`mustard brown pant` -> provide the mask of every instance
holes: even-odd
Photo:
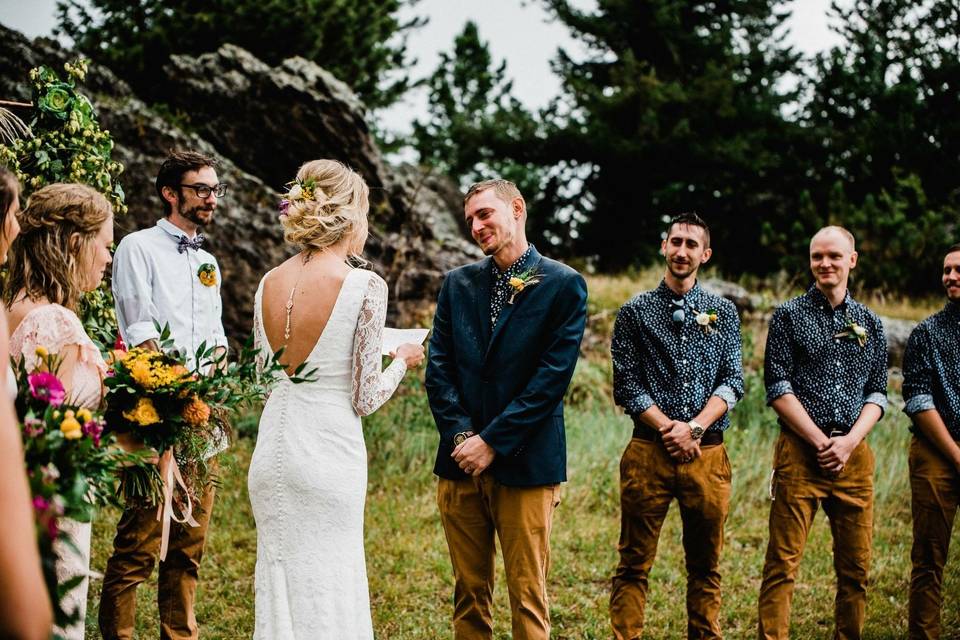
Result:
[[[159,552],[161,537],[161,524],[157,519],[157,506],[140,508],[128,508],[123,511],[117,526],[113,553],[108,562],[105,572],[98,619],[101,634],[105,640],[128,640],[134,637],[137,586],[150,577]],[[192,527],[171,522],[167,559],[160,562],[158,576],[158,604],[161,640],[194,640],[198,638],[198,628],[193,608],[199,569],[216,490],[212,484],[208,484],[199,504],[193,504],[193,515],[200,527]]]
[[[661,441],[648,441],[634,437],[621,458],[621,532],[619,546],[620,561],[611,585],[610,613],[615,639],[630,640],[641,637],[648,589],[648,576],[655,557],[659,535],[671,501],[676,497],[680,509],[687,574],[688,638],[720,638],[719,614],[721,599],[721,581],[719,561],[723,543],[723,527],[728,514],[731,489],[731,466],[723,444],[702,447],[702,456],[690,463],[677,463],[669,456]]]
[[[913,534],[912,561],[909,601],[909,639],[936,639],[941,637],[940,617],[942,600],[941,590],[944,567],[946,563],[952,527],[960,499],[960,475],[952,464],[926,439],[915,436],[911,441],[909,461],[912,496]]]
[[[759,636],[762,640],[789,638],[789,618],[796,577],[810,528],[817,510],[821,505],[828,518],[833,538],[834,567],[837,579],[834,639],[860,639],[865,616],[866,594],[872,538],[874,455],[865,440],[851,454],[843,470],[833,478],[820,471],[814,447],[785,428],[777,439],[774,457],[773,497],[769,519],[769,538],[759,599]]]
[[[550,625],[546,583],[550,560],[549,540],[553,513],[560,500],[560,485],[516,487],[502,485],[487,473],[478,477],[460,480],[438,479],[438,507],[451,558],[455,581],[453,627],[456,640],[491,639],[493,635],[491,608],[494,584],[495,534],[499,539],[503,557],[512,618],[512,639],[517,640],[549,639]]]

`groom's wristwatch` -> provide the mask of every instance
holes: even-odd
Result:
[[[694,440],[699,440],[703,435],[706,430],[701,424],[694,420],[691,420],[687,422],[691,431],[691,435]]]
[[[471,436],[475,435],[473,431],[467,431],[459,432],[454,435],[453,441],[454,447],[458,446]]]

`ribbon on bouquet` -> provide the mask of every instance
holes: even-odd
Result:
[[[172,448],[168,448],[159,458],[159,471],[161,476],[163,499],[157,510],[157,520],[162,523],[162,530],[160,552],[159,557],[161,561],[165,560],[168,548],[171,520],[197,528],[200,524],[192,517],[192,503],[186,486],[173,453]],[[173,495],[178,485],[181,488],[186,499],[186,504],[179,518],[174,512],[173,503]]]

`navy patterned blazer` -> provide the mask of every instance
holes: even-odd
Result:
[[[434,473],[442,478],[459,479],[468,477],[451,457],[457,432],[474,431],[497,452],[493,462],[485,472],[507,486],[533,486],[555,484],[566,480],[566,448],[562,400],[574,372],[585,324],[587,289],[582,275],[565,265],[542,256],[534,248],[527,262],[539,274],[542,281],[523,290],[500,313],[495,327],[490,324],[490,296],[493,274],[492,257],[448,272],[439,294],[426,371],[426,389],[440,437]]]

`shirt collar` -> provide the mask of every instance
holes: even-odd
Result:
[[[522,269],[528,262],[533,250],[533,245],[528,243],[528,247],[522,255],[503,271],[501,271],[497,265],[496,261],[491,258],[491,263],[495,277],[500,277],[509,272],[516,272]]]
[[[655,291],[662,298],[669,301],[683,299],[685,303],[695,306],[700,297],[702,290],[697,280],[691,289],[681,296],[674,291],[666,284],[665,279],[662,279],[660,284]]]
[[[196,232],[191,236],[172,223],[166,218],[158,219],[156,226],[160,228],[170,235],[177,239],[181,237],[185,237],[190,240],[192,240],[197,236]]]
[[[960,320],[960,302],[955,302],[948,300],[944,308],[945,314],[952,319]]]
[[[805,296],[810,303],[823,309],[834,311],[830,302],[814,283],[808,290]],[[845,308],[853,301],[848,288],[842,301],[836,309]]]

